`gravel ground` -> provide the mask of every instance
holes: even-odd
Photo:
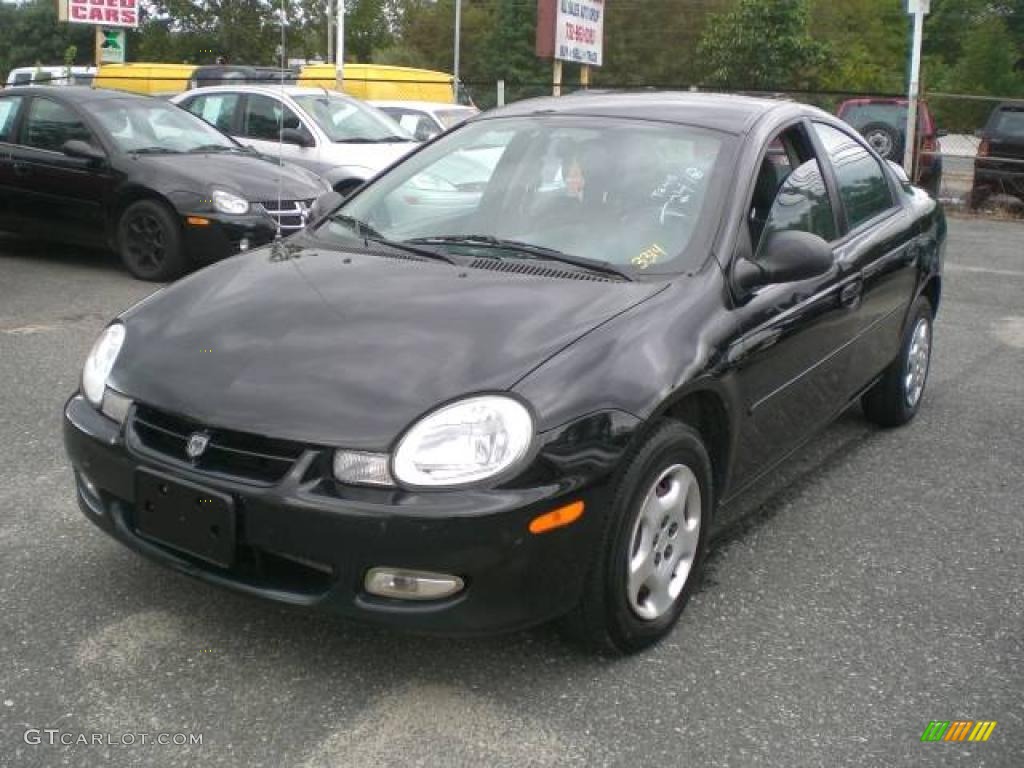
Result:
[[[454,641],[404,636],[219,591],[144,561],[98,532],[77,510],[60,434],[61,409],[92,340],[110,316],[154,289],[123,274],[109,256],[0,239],[0,617],[0,766],[34,766],[484,766],[993,766],[1024,766],[1024,471],[1024,225],[952,219],[945,298],[936,329],[934,368],[922,412],[910,428],[877,431],[850,411],[743,504],[744,517],[717,542],[704,586],[669,640],[648,653],[618,662],[585,657],[549,628],[486,640]],[[989,743],[923,744],[918,740],[929,720],[998,720]],[[135,745],[70,745],[31,744],[26,729],[57,729],[64,734],[135,734]],[[142,734],[202,734],[202,745],[142,745]]]

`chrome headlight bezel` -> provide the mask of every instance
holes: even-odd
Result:
[[[532,455],[536,441],[536,419],[530,406],[519,398],[507,393],[473,395],[457,399],[434,409],[415,421],[401,436],[392,452],[390,466],[391,477],[401,488],[435,490],[466,488],[493,484],[509,477],[521,469]],[[506,444],[500,456],[486,465],[463,463],[460,470],[453,464],[448,470],[436,470],[432,476],[424,467],[428,464],[422,454],[424,438],[446,430],[451,434],[450,440],[467,439],[467,430],[488,428],[501,430]],[[460,423],[457,416],[461,413],[469,417]],[[476,410],[476,421],[471,413]],[[487,434],[478,432],[478,437]]]
[[[119,355],[125,339],[125,325],[120,322],[114,322],[106,327],[94,343],[84,363],[81,378],[82,393],[91,404],[99,409],[102,405],[103,398],[109,376]]]
[[[221,213],[236,215],[243,215],[249,212],[251,207],[249,201],[237,194],[228,190],[216,187],[212,189],[211,196],[212,205],[215,210]]]

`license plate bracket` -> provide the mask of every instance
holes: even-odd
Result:
[[[224,568],[230,568],[234,563],[236,548],[236,517],[232,498],[228,495],[215,492],[196,484],[144,470],[137,470],[135,480],[135,532],[145,538]]]

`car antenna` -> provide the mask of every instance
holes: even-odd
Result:
[[[279,61],[280,70],[279,75],[280,107],[278,155],[277,184],[277,203],[276,232],[275,239],[280,241],[282,234],[281,222],[283,217],[282,192],[283,158],[283,137],[285,113],[284,93],[284,73],[286,50],[286,31],[285,27],[286,19],[287,0],[281,0],[279,21],[281,34]]]

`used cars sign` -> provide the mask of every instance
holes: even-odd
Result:
[[[61,0],[59,19],[74,23],[137,28],[139,19],[138,6],[139,0]]]

